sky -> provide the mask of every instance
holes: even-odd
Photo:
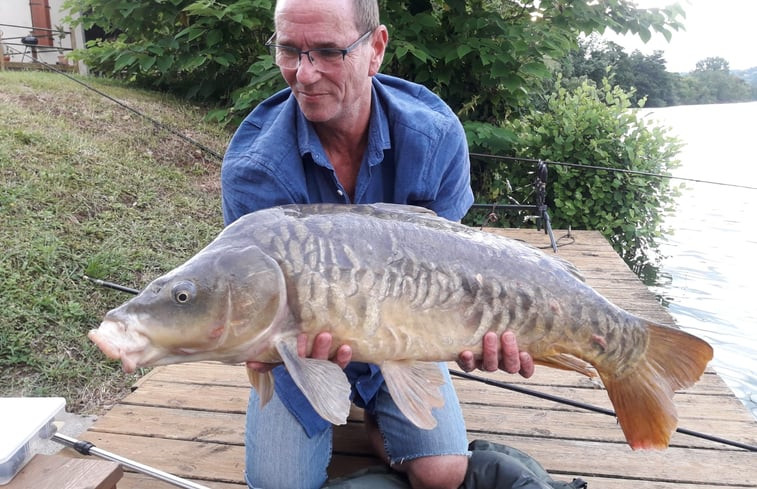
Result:
[[[757,66],[757,0],[677,0],[686,12],[686,18],[682,20],[686,30],[674,31],[669,44],[662,35],[654,33],[650,41],[645,44],[638,38],[619,36],[611,32],[603,37],[623,46],[629,53],[636,49],[648,55],[655,50],[664,50],[667,69],[671,72],[690,72],[695,68],[697,62],[708,57],[721,57],[727,60],[731,69],[745,69]],[[662,7],[676,2],[673,0],[636,0],[637,6],[644,8]]]

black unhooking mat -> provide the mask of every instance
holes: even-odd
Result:
[[[484,440],[475,440],[469,444],[469,449],[472,453],[469,463],[469,467],[463,483],[459,489],[585,489],[589,486],[582,479],[574,479],[570,483],[555,481],[535,459],[523,452],[514,448]],[[411,489],[405,475],[387,468],[378,466],[365,469],[348,476],[331,481],[323,488],[334,489]]]

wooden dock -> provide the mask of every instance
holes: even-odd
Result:
[[[512,446],[533,455],[557,480],[585,479],[593,489],[712,489],[757,488],[757,453],[687,435],[674,434],[670,448],[662,452],[630,451],[614,418],[455,377],[454,382],[461,401],[470,439],[484,439]],[[90,430],[79,437],[101,448],[216,489],[244,489],[244,420],[249,388],[244,367],[205,363],[157,367],[139,381],[133,392],[98,420]],[[564,239],[559,255],[575,264],[591,286],[620,306],[636,314],[670,325],[673,320],[597,231],[573,231],[573,241]],[[711,369],[696,386],[675,396],[680,418],[679,427],[757,446],[757,422]],[[501,372],[482,375],[604,408],[612,408],[602,387],[577,373],[539,367],[531,380]],[[336,477],[376,463],[363,436],[361,412],[354,408],[348,424],[335,429],[334,454],[329,474]],[[139,474],[128,473],[118,485],[119,489],[170,489],[170,485]],[[547,236],[534,230],[508,230],[495,231],[543,247],[549,246]],[[555,231],[557,237],[566,233]]]

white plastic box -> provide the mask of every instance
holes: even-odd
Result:
[[[55,419],[65,408],[65,398],[28,398],[0,398],[0,486],[9,483],[31,458],[34,453],[36,445],[42,440],[50,438],[57,430],[53,423]]]

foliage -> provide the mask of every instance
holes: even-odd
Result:
[[[107,33],[107,37],[88,42],[87,49],[75,51],[75,56],[83,60],[97,72],[127,80],[143,87],[168,91],[189,99],[225,102],[234,97],[234,92],[250,79],[250,71],[264,51],[263,45],[271,31],[272,0],[235,0],[223,3],[210,0],[66,0],[63,6],[73,12],[84,12],[79,18],[66,19],[74,25],[79,23],[86,29],[97,26]],[[259,83],[270,92],[270,78]],[[270,59],[264,66],[271,68]]]
[[[100,288],[82,279],[82,273],[139,288],[203,247],[222,227],[218,181],[220,165],[182,141],[172,137],[107,100],[55,74],[27,72],[1,72],[0,77],[0,167],[3,183],[0,193],[0,291],[0,396],[61,396],[67,398],[69,409],[76,412],[92,411],[128,390],[135,377],[120,373],[120,365],[108,361],[85,336],[88,330],[96,326],[107,310],[129,298],[122,293]],[[219,152],[230,135],[216,127],[201,123],[203,111],[183,105],[167,97],[127,90],[113,83],[88,79],[91,84]]]
[[[718,57],[710,57],[697,62],[695,70],[687,75],[678,79],[676,84],[680,103],[685,104],[702,104],[719,103],[742,102],[757,99],[753,90],[746,81],[730,73],[729,64],[725,59]]]
[[[549,69],[575,46],[579,33],[599,32],[608,27],[620,33],[633,32],[648,40],[653,29],[670,38],[671,30],[680,28],[681,7],[641,10],[630,0],[577,1],[547,0],[380,0],[382,18],[389,28],[391,37],[383,71],[423,83],[443,97],[464,120],[492,123],[505,119],[527,102],[529,93],[553,75]],[[85,27],[99,25],[112,36],[90,44],[89,49],[78,53],[92,66],[103,72],[120,76],[154,88],[167,89],[184,95],[217,101],[228,109],[214,112],[213,118],[228,120],[236,119],[283,84],[263,45],[272,30],[272,0],[232,0],[223,4],[215,0],[66,0],[66,6],[75,12],[84,12],[80,21]]]
[[[757,100],[757,92],[745,81],[729,71],[728,63],[725,59],[718,57],[707,58],[699,61],[692,73],[684,74],[674,74],[666,71],[663,51],[656,51],[651,55],[645,55],[638,51],[628,54],[616,43],[603,41],[594,35],[580,42],[580,48],[562,60],[561,70],[566,80],[566,86],[584,79],[591,79],[599,86],[603,78],[608,77],[616,84],[628,92],[634,92],[630,100],[634,103],[646,98],[646,107],[662,107],[671,105],[739,102]]]
[[[602,84],[602,80],[606,77],[629,94],[633,104],[637,104],[644,98],[646,107],[662,107],[676,104],[673,88],[674,76],[666,71],[664,55],[663,51],[656,51],[651,55],[645,55],[637,50],[628,55],[620,45],[613,42],[603,40],[595,35],[580,41],[578,49],[565,58],[562,63],[561,70],[570,87],[570,80],[593,80],[598,87]]]
[[[731,70],[731,73],[740,78],[744,80],[753,87],[757,87],[757,66],[751,68],[743,70]]]
[[[598,89],[593,83],[585,82],[570,90],[563,88],[559,79],[552,94],[547,98],[545,110],[532,112],[508,123],[502,128],[514,136],[508,153],[557,162],[567,162],[666,175],[678,164],[673,160],[680,149],[680,142],[667,136],[665,130],[647,124],[632,107],[629,95],[617,86],[612,88],[606,78]],[[667,179],[599,170],[551,165],[547,198],[553,225],[558,228],[600,229],[627,261],[641,259],[639,252],[653,247],[661,233],[662,215],[672,207],[675,194]],[[476,161],[473,174],[482,201],[491,198],[501,201],[509,194],[508,185],[517,188],[529,186],[534,178],[522,167],[513,168],[505,163],[494,164]],[[519,222],[512,220],[507,225],[518,226]]]

